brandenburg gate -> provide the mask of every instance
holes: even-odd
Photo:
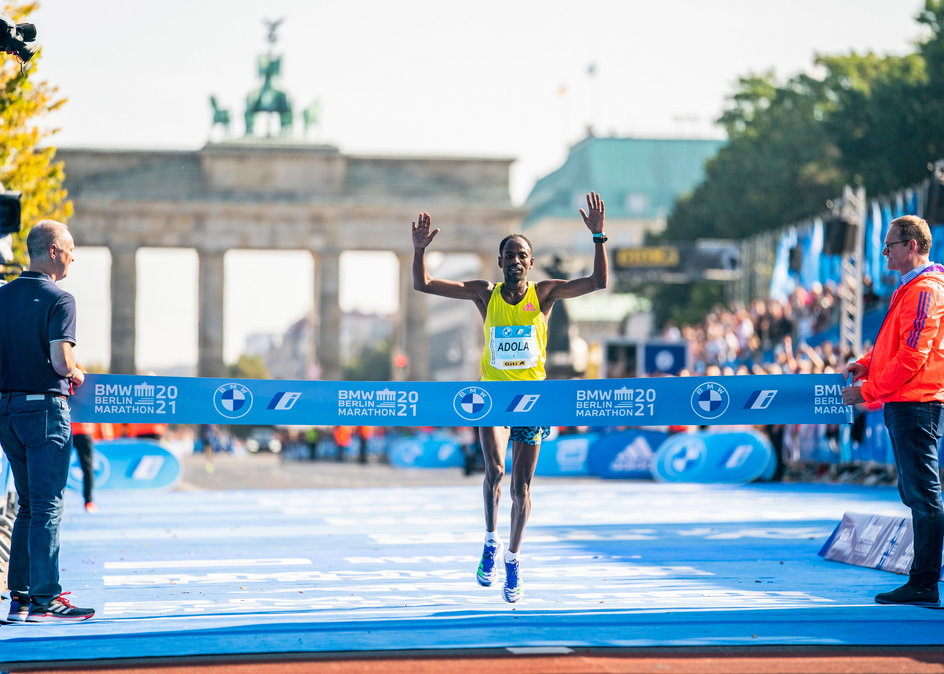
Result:
[[[135,373],[136,252],[145,247],[192,248],[198,252],[198,376],[224,377],[223,342],[224,254],[231,249],[309,250],[314,260],[314,336],[309,355],[327,380],[341,378],[340,346],[339,259],[343,251],[394,251],[399,262],[399,307],[393,348],[408,355],[407,379],[429,379],[426,296],[412,289],[410,223],[419,211],[430,211],[443,230],[435,241],[435,251],[479,254],[484,279],[495,274],[498,240],[516,229],[524,213],[511,205],[509,191],[510,158],[351,156],[331,146],[290,139],[249,137],[213,143],[194,151],[60,149],[56,156],[64,162],[67,188],[76,213],[69,222],[78,246],[106,246],[111,254],[111,373]]]

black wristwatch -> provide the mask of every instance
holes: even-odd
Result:
[[[592,237],[595,244],[600,244],[605,243],[608,239],[607,235],[603,232],[598,233],[594,233]]]

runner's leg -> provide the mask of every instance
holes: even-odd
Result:
[[[498,523],[498,507],[501,494],[501,485],[505,470],[505,463],[510,429],[505,427],[480,427],[479,432],[485,466],[485,474],[483,485],[484,513],[485,517],[486,531],[496,532]]]
[[[530,486],[535,470],[541,445],[533,445],[515,441],[512,446],[513,456],[511,483],[512,504],[509,552],[519,553],[525,527],[531,511]]]

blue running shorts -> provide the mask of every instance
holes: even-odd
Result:
[[[511,427],[510,440],[532,445],[540,445],[542,440],[548,437],[550,433],[550,426],[520,426],[516,427]]]

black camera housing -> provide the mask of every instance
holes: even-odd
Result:
[[[35,41],[36,35],[36,29],[34,24],[28,23],[17,24],[0,14],[0,51],[12,54],[24,62],[30,61],[36,51],[26,43]]]
[[[0,190],[0,237],[19,232],[21,225],[21,206],[20,202],[21,192],[7,191]]]

